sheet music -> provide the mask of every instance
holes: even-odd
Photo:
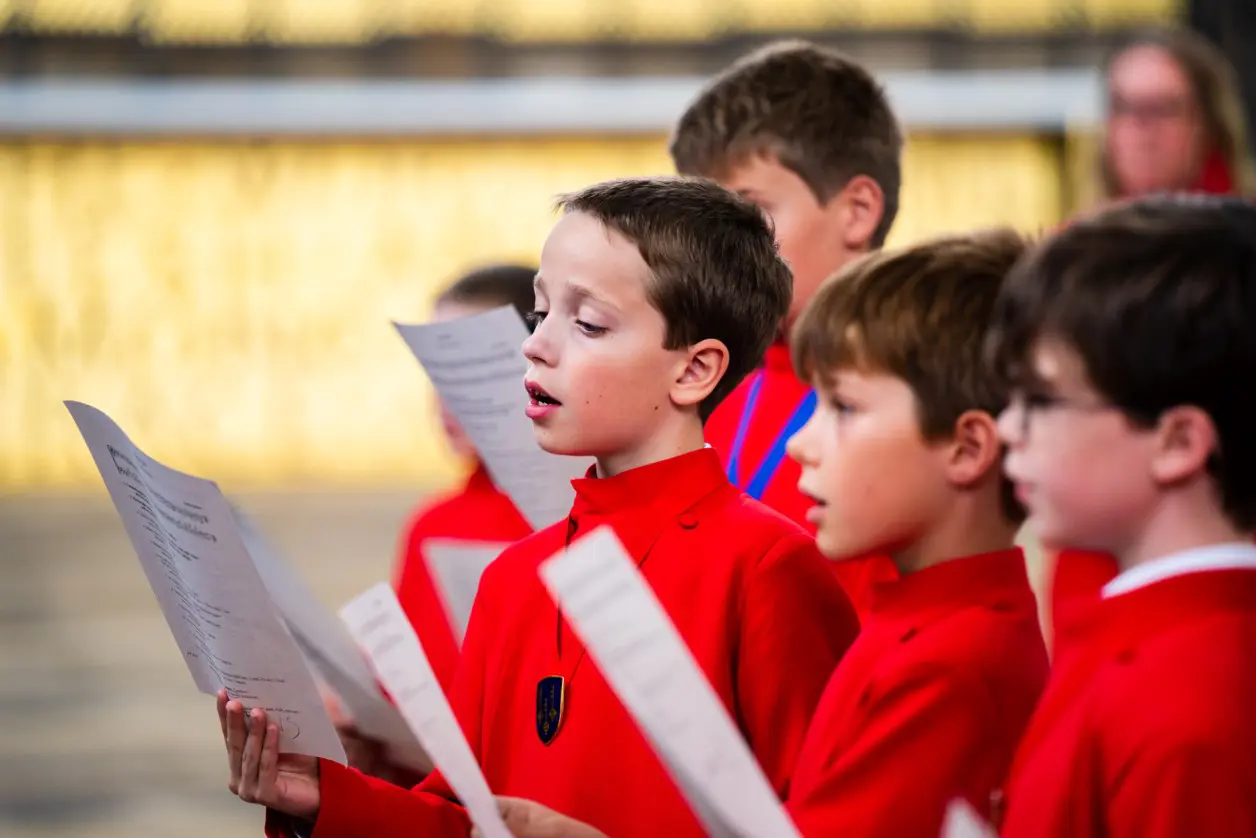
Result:
[[[522,381],[528,365],[520,349],[529,332],[513,306],[505,306],[494,310],[447,322],[418,325],[393,324],[425,370],[441,398],[474,445],[495,482],[536,530],[565,518],[575,496],[569,480],[583,476],[592,462],[591,458],[555,456],[544,452],[535,441],[531,423],[524,412],[528,400]]]
[[[607,680],[659,753],[691,803],[712,834],[752,838],[787,838],[799,835],[728,713],[632,559],[609,528],[600,527],[540,566],[540,576]]]
[[[966,800],[958,798],[949,803],[940,838],[997,838],[997,834],[994,829],[983,820]]]
[[[233,507],[233,513],[243,541],[275,605],[310,667],[339,698],[360,731],[366,736],[384,743],[395,760],[421,773],[429,773],[432,768],[430,760],[399,713],[382,694],[359,648],[338,617],[327,609],[242,511]]]
[[[425,654],[414,630],[390,586],[381,582],[344,606],[340,614],[351,633],[365,651],[378,677],[395,700],[402,714],[465,808],[472,822],[486,838],[510,838],[488,784]]]
[[[177,644],[199,690],[210,695],[222,689],[249,708],[260,707],[281,727],[281,751],[346,761],[343,748],[300,651],[275,612],[270,597],[239,534],[229,505],[214,483],[169,469],[141,452],[109,417],[92,407],[76,402],[66,402],[99,470]]]
[[[427,539],[422,546],[423,557],[436,584],[457,642],[461,646],[482,575],[487,568],[510,544],[495,542],[474,542],[449,539]]]

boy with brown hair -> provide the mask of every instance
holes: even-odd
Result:
[[[746,738],[778,794],[786,796],[802,738],[827,679],[859,629],[850,604],[808,534],[730,485],[715,453],[703,445],[702,421],[762,356],[788,306],[790,277],[757,209],[710,182],[679,178],[640,178],[598,184],[561,200],[564,213],[545,243],[535,284],[534,332],[522,348],[531,363],[520,395],[541,447],[555,454],[596,457],[588,478],[575,481],[576,499],[569,518],[510,547],[486,570],[468,627],[451,702],[492,790],[535,800],[619,837],[703,835],[702,828],[648,744],[544,589],[537,575],[538,564],[599,525],[611,526],[639,566]],[[334,763],[277,754],[277,731],[259,709],[249,713],[220,695],[219,712],[231,764],[231,788],[243,799],[271,807],[267,831],[274,836],[312,831],[315,838],[397,838],[468,835],[467,817],[438,773],[410,792],[373,780]],[[553,707],[562,714],[554,725],[541,710]]]
[[[784,456],[786,442],[808,419],[816,404],[808,382],[799,381],[791,367],[785,334],[825,278],[858,256],[881,247],[898,211],[902,134],[882,88],[866,69],[837,52],[801,41],[780,42],[751,53],[711,80],[680,118],[669,144],[674,164],[680,173],[710,177],[759,206],[772,223],[780,252],[793,273],[793,299],[778,339],[768,348],[762,368],[749,375],[707,422],[706,437],[722,457],[731,480],[757,498],[815,532],[804,516],[809,504],[797,491],[798,466]],[[836,569],[857,610],[863,612],[871,585],[895,575],[889,561],[869,559],[845,563]]]
[[[1097,551],[1115,556],[1119,571],[1083,620],[1070,627],[1069,654],[1059,662],[1018,753],[1009,784],[1006,836],[1256,836],[1256,672],[1251,665],[1256,633],[1256,386],[1256,208],[1236,199],[1166,196],[1138,200],[1075,223],[1047,241],[1011,275],[999,305],[991,346],[993,361],[1015,384],[1014,397],[999,426],[1008,448],[1006,470],[1030,511],[1030,522],[1046,547]]]
[[[995,416],[1007,404],[1007,389],[983,361],[982,344],[1002,281],[1026,246],[1022,237],[1005,229],[941,239],[865,258],[822,287],[794,328],[793,355],[800,376],[813,381],[822,398],[815,414],[788,446],[802,468],[800,489],[811,501],[819,548],[828,558],[841,562],[876,552],[892,556],[902,577],[878,587],[862,632],[830,680],[802,747],[786,806],[803,836],[936,837],[951,799],[963,797],[987,817],[1047,677],[1047,659],[1022,554],[1013,541],[1024,514],[1003,477]],[[588,828],[522,801],[503,800],[507,823],[518,838],[596,838]]]
[[[1008,388],[986,363],[981,351],[1001,284],[1027,246],[1021,235],[1004,228],[942,238],[865,259],[822,288],[794,329],[793,356],[800,375],[813,381],[822,400],[813,419],[790,443],[790,454],[803,465],[799,490],[815,503],[808,516],[818,524],[817,542],[824,555],[838,562],[870,554],[891,555],[901,578],[878,587],[858,640],[830,680],[803,747],[788,805],[803,835],[937,836],[950,800],[962,797],[987,818],[992,815],[1014,752],[1047,680],[1048,662],[1022,552],[1013,543],[1025,515],[1001,469],[1003,454],[994,417],[1007,405]]]

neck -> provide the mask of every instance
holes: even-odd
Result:
[[[937,516],[937,526],[927,530],[904,549],[892,552],[891,557],[902,576],[954,559],[1014,548],[1018,527],[1007,520],[1001,512],[997,497],[990,497],[984,492],[974,492],[969,496],[960,497],[944,514]]]
[[[1192,549],[1214,545],[1250,541],[1253,534],[1241,530],[1231,523],[1221,509],[1210,486],[1186,487],[1163,499],[1145,526],[1113,551],[1120,570],[1126,570],[1164,556]]]
[[[613,477],[629,470],[665,460],[701,449],[705,443],[701,421],[694,415],[677,416],[675,421],[657,429],[650,437],[627,449],[596,457],[596,473],[599,478]]]

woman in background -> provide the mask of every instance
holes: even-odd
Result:
[[[1108,109],[1101,161],[1102,183],[1107,200],[1118,200],[1163,191],[1194,191],[1213,194],[1250,194],[1252,179],[1246,123],[1234,70],[1220,52],[1200,35],[1187,30],[1167,30],[1144,35],[1115,52],[1106,67]]]

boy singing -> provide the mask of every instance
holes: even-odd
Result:
[[[486,570],[468,628],[451,702],[493,791],[532,799],[617,836],[699,836],[704,833],[671,779],[540,584],[536,567],[575,538],[601,525],[611,526],[639,566],[738,725],[779,795],[786,796],[802,739],[825,683],[859,629],[849,601],[807,532],[730,485],[715,451],[703,446],[703,419],[760,361],[790,303],[790,275],[757,208],[708,181],[678,178],[642,178],[598,184],[561,200],[564,214],[545,243],[535,284],[534,332],[522,348],[531,363],[520,395],[541,446],[554,454],[595,456],[597,465],[575,485],[576,500],[568,519],[512,546]],[[220,696],[219,713],[231,762],[231,787],[241,798],[270,806],[269,834],[281,835],[312,828],[315,838],[467,836],[470,824],[438,773],[411,792],[373,780],[337,764],[277,753],[277,731],[257,709],[246,719],[241,706]]]

